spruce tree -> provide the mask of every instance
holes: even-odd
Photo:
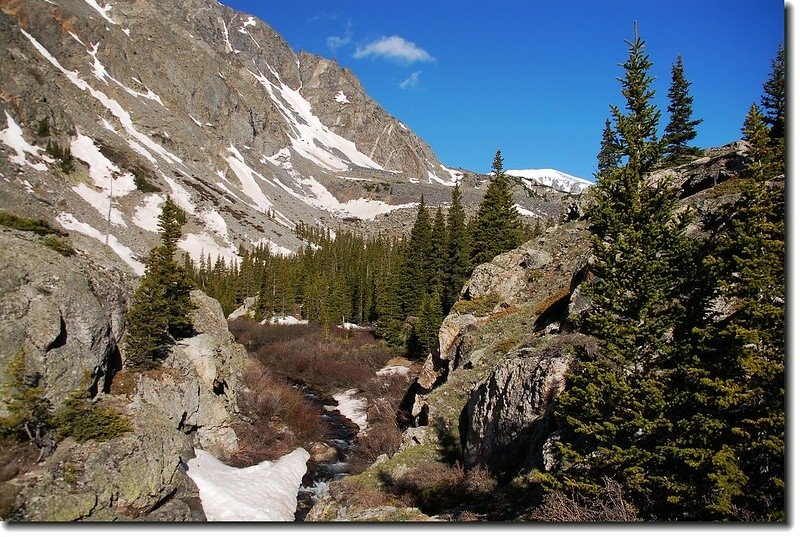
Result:
[[[681,315],[680,295],[685,277],[679,262],[688,256],[689,245],[683,234],[688,221],[673,217],[678,198],[665,180],[650,185],[647,175],[663,157],[663,143],[656,134],[660,114],[653,102],[651,63],[637,30],[633,41],[627,41],[629,54],[621,82],[626,111],[611,106],[621,165],[601,173],[593,201],[588,210],[595,262],[592,269],[599,279],[585,290],[593,302],[582,329],[599,339],[601,351],[596,357],[584,353],[556,406],[556,416],[565,431],[559,445],[563,459],[559,479],[566,487],[582,493],[598,494],[607,478],[616,479],[639,506],[647,506],[661,490],[660,448],[671,425],[664,417],[668,396],[661,367],[672,349],[668,335],[675,319]]]
[[[692,109],[693,97],[688,93],[691,83],[687,81],[684,75],[684,69],[682,57],[678,55],[676,62],[672,68],[672,81],[668,93],[669,104],[667,108],[670,118],[664,132],[665,150],[665,162],[672,165],[682,163],[701,153],[699,148],[687,145],[697,136],[696,129],[703,119],[692,119]]]
[[[501,151],[497,150],[492,166],[492,175],[484,197],[481,202],[475,219],[471,245],[471,261],[473,266],[490,261],[500,253],[514,249],[521,245],[524,239],[523,228],[518,211],[515,206],[508,178],[504,171]]]
[[[439,329],[443,319],[441,307],[441,301],[438,292],[434,291],[424,296],[417,314],[417,320],[414,327],[414,338],[417,343],[416,348],[412,349],[412,358],[424,359],[430,353],[436,352],[438,345],[438,337]]]
[[[611,127],[611,121],[607,118],[606,120],[601,139],[601,147],[597,157],[598,162],[595,176],[599,177],[609,171],[616,168],[619,164],[621,156],[617,148],[617,143],[615,139],[614,133]]]
[[[433,276],[432,267],[432,257],[431,226],[429,212],[424,200],[424,195],[421,195],[417,215],[412,228],[402,269],[402,276],[404,285],[401,297],[403,312],[407,315],[415,315],[424,295],[427,291]]]
[[[785,136],[786,92],[786,74],[785,53],[784,48],[781,44],[778,49],[776,56],[771,63],[771,72],[769,77],[763,86],[763,94],[761,100],[761,104],[765,112],[765,119],[770,129],[770,137],[774,140],[783,139]]]
[[[156,366],[167,355],[172,339],[189,335],[193,329],[189,315],[192,307],[189,293],[193,286],[185,269],[174,259],[185,215],[168,196],[157,221],[161,243],[151,250],[146,263],[145,273],[133,297],[133,303],[126,317],[126,368],[142,370]]]
[[[447,226],[447,242],[444,285],[442,293],[443,311],[448,312],[457,299],[463,285],[471,271],[470,256],[470,244],[469,235],[466,228],[464,209],[461,200],[460,186],[456,185],[453,189],[451,195],[451,206],[448,213]]]
[[[438,207],[433,221],[431,232],[431,272],[432,276],[428,283],[426,291],[431,292],[435,290],[439,293],[444,286],[445,274],[445,268],[447,249],[447,228],[445,219],[441,207]]]

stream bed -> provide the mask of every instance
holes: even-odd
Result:
[[[295,514],[295,521],[303,521],[310,510],[320,497],[324,496],[330,482],[346,475],[348,470],[347,456],[355,441],[358,431],[358,427],[338,412],[329,408],[337,404],[334,400],[324,400],[316,393],[306,386],[299,384],[294,384],[296,388],[301,390],[305,398],[314,404],[322,418],[328,425],[328,435],[319,441],[336,449],[336,460],[317,462],[312,458],[307,462],[308,470],[303,478],[297,499],[297,510]]]

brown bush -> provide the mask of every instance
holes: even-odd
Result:
[[[402,478],[395,480],[386,475],[382,476],[393,496],[413,498],[413,504],[427,514],[439,514],[449,510],[463,511],[476,507],[480,510],[487,510],[497,493],[497,482],[488,470],[481,468],[466,470],[459,464],[452,466],[442,462],[431,461],[422,463],[408,471]]]
[[[593,522],[628,522],[641,521],[637,516],[636,509],[625,500],[625,495],[621,485],[615,481],[605,478],[605,489],[595,496],[585,496],[581,495],[569,496],[560,491],[549,492],[544,498],[542,503],[532,514],[532,520],[547,522],[566,522],[570,523]]]
[[[235,466],[248,466],[264,460],[276,458],[288,452],[287,447],[307,444],[328,435],[328,427],[313,404],[305,398],[299,389],[291,386],[281,379],[277,379],[258,362],[250,362],[243,373],[244,389],[240,391],[239,404],[243,414],[249,418],[249,423],[239,424],[236,432],[239,437],[240,451],[228,462]]]

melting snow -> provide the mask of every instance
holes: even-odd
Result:
[[[387,365],[375,373],[380,376],[397,375],[409,375],[411,372],[410,368],[400,365]]]
[[[109,4],[101,7],[96,0],[85,0],[87,4],[97,11],[104,19],[112,24],[118,24],[109,17],[108,13],[113,7]]]
[[[88,224],[78,221],[72,214],[66,213],[60,213],[56,218],[60,225],[66,229],[78,232],[98,240],[104,243],[108,240],[108,246],[140,276],[144,274],[146,265],[134,259],[131,249],[121,244],[115,236],[103,234]]]
[[[366,430],[368,426],[367,415],[367,404],[365,400],[361,398],[356,398],[357,389],[351,389],[344,392],[332,395],[338,404],[335,406],[325,406],[325,410],[335,410],[351,421],[359,427],[359,434]]]
[[[160,206],[166,199],[163,195],[157,194],[149,194],[144,199],[142,204],[136,207],[134,216],[131,219],[133,223],[143,229],[158,233],[158,217],[161,211]]]
[[[229,262],[234,261],[240,261],[241,259],[232,245],[220,246],[214,236],[204,233],[187,233],[185,238],[177,242],[178,247],[187,252],[192,259],[199,261],[202,257],[206,257],[210,254],[213,261],[219,257]]]
[[[77,87],[83,91],[87,91],[118,119],[129,135],[137,141],[129,140],[129,145],[135,150],[143,155],[155,165],[155,160],[145,147],[157,154],[167,162],[174,164],[183,165],[182,160],[164,148],[136,129],[129,113],[115,100],[109,97],[104,93],[95,89],[79,76],[77,72],[66,70],[54,56],[31,35],[23,29],[19,30],[27,37],[37,51],[59,70]]]
[[[7,120],[7,128],[0,132],[0,141],[15,151],[16,155],[8,157],[10,161],[21,166],[26,165],[31,167],[39,171],[47,171],[47,166],[41,162],[33,164],[28,161],[25,155],[27,153],[39,158],[50,160],[49,157],[39,155],[40,148],[30,144],[25,140],[21,129],[7,111],[5,113]]]
[[[362,167],[383,170],[381,166],[357,149],[354,143],[333,132],[312,112],[310,103],[301,95],[299,90],[294,90],[282,82],[277,72],[270,67],[272,73],[279,85],[274,84],[260,72],[257,74],[249,71],[265,88],[293,131],[289,135],[292,142],[292,148],[305,158],[331,171],[346,171],[351,167],[340,155],[347,159],[351,164]]]
[[[533,217],[537,216],[535,213],[525,208],[518,204],[515,204],[515,207],[520,215],[528,217]]]
[[[136,187],[133,174],[129,172],[123,174],[118,166],[107,158],[96,145],[92,138],[79,133],[71,140],[70,149],[73,156],[89,164],[90,177],[94,180],[95,185],[106,191],[111,190],[113,181],[114,197],[124,196],[136,190]]]
[[[190,214],[195,214],[195,207],[191,200],[191,195],[184,187],[162,172],[162,178],[167,182],[171,189],[173,199],[178,206]]]
[[[290,315],[286,316],[274,316],[269,319],[268,324],[287,325],[305,325],[310,322],[307,320],[300,320],[293,316]],[[267,324],[266,318],[261,324]]]
[[[303,477],[307,470],[307,462],[310,457],[308,452],[302,448],[297,449],[274,462],[266,461],[247,468],[236,468],[225,465],[208,452],[197,449],[195,458],[187,461],[187,475],[197,484],[204,512],[208,521],[294,521],[297,504],[297,495]]]
[[[338,102],[342,104],[350,104],[350,102],[342,90],[341,89],[335,97],[336,102]]]
[[[270,253],[274,255],[280,255],[286,257],[290,257],[296,255],[296,252],[288,248],[281,246],[270,240],[263,238],[257,241],[252,241],[253,246],[256,247],[265,243],[269,248]]]

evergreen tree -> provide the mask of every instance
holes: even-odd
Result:
[[[668,164],[679,164],[686,161],[692,156],[701,154],[700,148],[688,145],[697,135],[695,128],[701,123],[702,119],[691,119],[693,98],[689,93],[690,82],[685,79],[683,61],[679,54],[676,61],[672,68],[672,81],[668,93],[669,104],[667,108],[670,118],[664,132],[665,150],[665,159]]]
[[[601,352],[596,356],[583,355],[556,407],[556,416],[564,428],[560,449],[563,458],[559,480],[567,487],[584,493],[599,494],[605,478],[611,477],[621,483],[639,506],[647,506],[663,487],[660,448],[671,424],[664,418],[667,396],[662,366],[672,347],[667,335],[682,312],[680,294],[684,290],[685,274],[679,263],[691,253],[683,232],[688,222],[673,217],[678,197],[664,179],[652,186],[646,176],[662,158],[663,144],[655,135],[660,114],[653,102],[652,77],[647,73],[652,65],[644,49],[644,43],[636,31],[633,42],[628,40],[629,54],[621,84],[627,112],[611,107],[622,165],[600,174],[594,200],[587,212],[592,232],[592,248],[596,261],[592,270],[600,278],[586,289],[593,302],[585,321],[584,330],[600,339]]]
[[[615,139],[614,133],[611,127],[611,121],[607,118],[602,135],[600,151],[597,156],[598,164],[595,176],[599,178],[602,175],[618,166],[621,156],[617,148],[617,143]]]
[[[492,166],[492,176],[476,216],[472,235],[471,254],[471,259],[473,266],[492,260],[495,256],[503,252],[511,250],[521,245],[524,239],[523,229],[518,212],[515,206],[508,178],[504,172],[501,151],[497,150]]]
[[[401,299],[404,315],[415,315],[424,295],[427,291],[433,276],[432,265],[432,257],[433,251],[431,239],[431,226],[429,212],[425,204],[424,195],[421,195],[417,215],[411,231],[411,235],[407,247],[405,259],[402,268],[402,277],[404,286],[402,290]]]
[[[126,366],[131,369],[145,369],[156,366],[166,355],[173,338],[188,336],[193,329],[189,316],[192,306],[189,293],[193,286],[188,274],[175,258],[182,225],[185,221],[185,215],[168,197],[157,220],[161,244],[152,249],[146,263],[145,273],[133,297],[133,302],[126,319]]]
[[[785,138],[785,132],[786,96],[785,98],[786,78],[785,51],[782,44],[778,49],[776,57],[772,60],[771,65],[772,68],[769,79],[764,83],[763,88],[764,92],[761,99],[761,104],[764,109],[766,121],[770,128],[770,137],[775,140]]]
[[[438,293],[435,291],[424,296],[417,314],[417,320],[414,327],[414,338],[417,343],[416,348],[412,348],[412,358],[425,359],[428,354],[438,351],[438,333],[443,319],[441,307],[441,300]]]
[[[749,143],[748,156],[749,162],[746,171],[750,177],[763,179],[766,178],[771,179],[783,172],[784,164],[783,138],[779,138],[777,143],[773,144],[770,138],[770,132],[766,118],[760,111],[754,102],[748,111],[742,131],[744,135],[744,140]]]
[[[774,180],[785,172],[773,153],[781,153],[769,140],[766,122],[754,104],[749,111],[742,131],[750,146],[749,180],[742,181],[742,196],[729,208],[731,215],[714,236],[696,279],[697,296],[691,322],[678,332],[679,358],[670,389],[674,395],[671,412],[677,418],[675,427],[684,432],[669,443],[669,465],[677,472],[670,494],[676,507],[676,518],[713,519],[783,520],[785,516],[784,464],[785,408],[785,343],[784,312],[785,302],[784,181]],[[720,311],[719,303],[734,307],[733,313]]]
[[[442,293],[443,311],[448,312],[457,299],[463,285],[471,271],[470,256],[470,244],[469,235],[466,228],[464,209],[461,200],[460,186],[456,185],[453,189],[451,195],[451,206],[448,213],[447,226],[447,241],[445,271],[445,279]]]
[[[427,292],[431,292],[434,290],[441,290],[444,286],[446,258],[447,254],[447,231],[446,222],[441,207],[438,207],[435,215],[431,232],[431,272],[432,276],[428,283]]]

